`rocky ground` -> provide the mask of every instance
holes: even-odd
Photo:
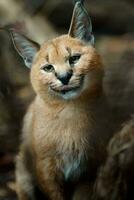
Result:
[[[134,4],[133,0],[100,0],[86,0],[86,6],[92,18],[93,24],[93,28],[96,38],[96,46],[103,58],[105,66],[105,75],[104,84],[107,91],[108,95],[112,102],[116,100],[116,104],[121,108],[123,107],[128,114],[134,112],[133,100],[131,101],[125,106],[126,102],[134,96],[134,52],[134,28],[133,24],[134,20]],[[11,200],[15,199],[15,195],[14,191],[15,187],[14,182],[14,162],[16,153],[19,145],[22,120],[23,116],[28,105],[33,98],[34,94],[31,88],[29,78],[29,70],[24,66],[22,61],[13,48],[9,37],[7,33],[0,31],[0,200]],[[71,17],[73,6],[73,0],[27,0],[0,0],[0,23],[1,25],[17,21],[17,20],[25,22],[28,33],[29,36],[40,43],[61,33],[67,33]],[[110,89],[111,85],[119,91],[114,94],[115,89]],[[129,92],[130,95],[126,96],[124,92]],[[122,69],[122,66],[126,66],[127,67]],[[112,99],[113,96],[117,98]],[[111,74],[111,68],[113,69]],[[111,77],[110,79],[106,77]]]

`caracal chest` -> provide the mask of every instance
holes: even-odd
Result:
[[[76,141],[86,137],[89,132],[91,125],[90,112],[89,114],[88,108],[78,108],[74,106],[70,107],[61,108],[53,110],[51,109],[44,109],[43,113],[42,110],[38,110],[38,115],[34,118],[36,118],[36,123],[34,127],[34,134],[36,134],[42,138],[44,138],[44,144],[47,139],[54,141],[52,140],[57,140],[60,142],[64,141],[63,142],[67,141],[67,143],[72,141],[72,140]]]
[[[69,180],[70,178],[75,180],[76,179],[86,170],[84,166],[86,166],[86,161],[87,155],[85,155],[86,150],[88,141],[88,136],[90,125],[89,117],[88,113],[84,110],[73,109],[69,110],[63,109],[65,110],[60,110],[59,112],[55,113],[46,112],[43,116],[38,117],[38,122],[36,125],[35,135],[36,134],[38,138],[41,137],[38,140],[39,143],[37,144],[38,148],[42,148],[44,149],[47,147],[47,151],[52,151],[48,147],[55,148],[54,153],[54,157],[57,156],[57,166],[59,169],[64,175],[65,180]],[[37,129],[39,132],[36,131]]]

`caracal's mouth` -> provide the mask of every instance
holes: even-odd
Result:
[[[84,77],[82,76],[80,81],[78,86],[78,84],[76,85],[63,85],[57,88],[55,87],[50,86],[50,89],[59,94],[63,94],[62,95],[66,94],[70,92],[75,92],[79,91],[82,87],[83,85]]]
[[[63,85],[65,86],[61,86],[60,88],[57,88],[59,89],[51,87],[51,91],[52,89],[53,91],[58,93],[65,94],[71,91],[75,91],[79,90],[81,86],[77,86],[73,87],[74,86]]]

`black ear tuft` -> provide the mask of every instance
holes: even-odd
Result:
[[[13,24],[5,26],[1,28],[0,29],[2,29],[8,31],[10,35],[15,48],[19,55],[23,58],[25,65],[29,68],[31,68],[33,60],[35,56],[35,55],[39,49],[40,47],[41,46],[37,43],[33,41],[24,35],[21,30],[22,28],[21,24],[17,23],[15,24]]]
[[[84,2],[84,0],[74,0],[75,3],[80,2],[82,5]]]
[[[70,27],[69,32],[68,34],[73,37],[78,38],[86,42],[88,42],[92,44],[93,46],[94,44],[94,37],[92,31],[92,25],[90,17],[89,18],[88,14],[83,5],[83,0],[77,0],[75,5],[72,18]]]

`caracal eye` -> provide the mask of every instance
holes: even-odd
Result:
[[[45,71],[46,72],[50,73],[50,72],[54,71],[54,69],[53,65],[49,64],[46,65],[41,67],[41,69]]]
[[[80,54],[76,54],[74,55],[69,58],[69,62],[70,66],[72,66],[76,64],[79,60],[81,56]]]

